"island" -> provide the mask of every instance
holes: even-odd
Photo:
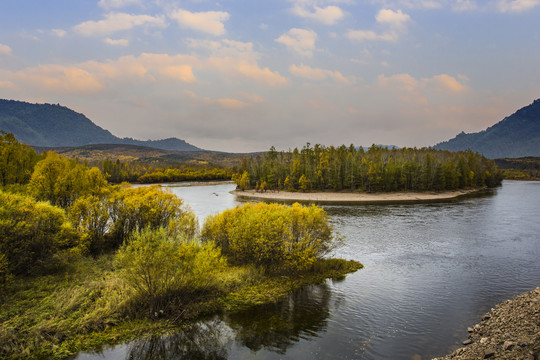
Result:
[[[425,202],[448,200],[479,193],[486,191],[486,187],[476,189],[464,189],[451,191],[435,192],[395,192],[379,193],[349,192],[298,192],[278,191],[262,192],[254,190],[238,190],[230,191],[233,195],[244,198],[273,201],[287,201],[315,203],[323,204],[327,203],[336,204],[359,204],[382,203]]]

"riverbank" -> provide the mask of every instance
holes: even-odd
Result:
[[[95,258],[83,258],[73,264],[64,272],[48,275],[16,279],[0,292],[0,358],[8,360],[37,359],[60,359],[69,358],[81,351],[99,351],[103,346],[126,342],[137,338],[179,332],[186,323],[195,320],[204,315],[221,312],[234,313],[257,305],[275,303],[291,292],[304,286],[322,282],[328,278],[341,278],[362,268],[361,264],[353,260],[329,259],[318,260],[309,270],[289,276],[267,275],[260,269],[250,266],[227,266],[218,275],[219,288],[192,294],[178,298],[178,302],[158,313],[150,312],[133,313],[133,300],[129,290],[117,275],[113,263],[113,256],[109,254]]]
[[[483,316],[481,322],[468,329],[469,333],[469,338],[463,342],[464,347],[458,349],[451,354],[434,360],[458,360],[481,359],[504,359],[513,360],[517,359],[536,360],[540,359],[540,286],[534,290],[518,296],[512,300],[508,300],[498,305],[487,314]]]
[[[275,191],[258,192],[254,190],[248,190],[244,191],[236,190],[232,191],[231,194],[243,198],[278,201],[292,201],[305,202],[328,203],[358,204],[363,203],[390,203],[434,201],[441,200],[448,200],[484,191],[486,189],[482,188],[480,189],[465,189],[453,191],[437,192],[400,192],[378,193],[342,192],[297,192]]]

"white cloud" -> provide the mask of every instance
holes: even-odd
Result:
[[[386,31],[378,33],[371,30],[349,30],[345,36],[351,40],[362,42],[365,41],[383,41],[394,42],[398,40],[401,35],[407,32],[406,26],[411,20],[410,16],[402,12],[401,10],[395,11],[388,9],[381,9],[375,17],[377,22],[382,25],[388,27]]]
[[[168,16],[177,21],[181,27],[198,31],[217,36],[225,34],[225,29],[224,22],[228,20],[230,16],[227,12],[214,11],[202,12],[191,12],[181,9],[176,9]]]
[[[292,65],[288,68],[292,74],[296,76],[305,78],[311,80],[319,81],[328,79],[329,78],[341,83],[348,84],[351,82],[339,72],[324,69],[314,68],[304,65],[296,66],[298,65]]]
[[[500,0],[498,3],[498,7],[499,11],[504,12],[521,12],[529,10],[539,5],[540,5],[540,0]]]
[[[0,55],[11,55],[12,51],[12,49],[8,46],[0,43]]]
[[[425,105],[429,103],[428,98],[433,96],[434,92],[441,94],[445,96],[462,94],[467,92],[468,88],[457,79],[449,75],[445,74],[434,75],[433,77],[429,78],[416,79],[409,74],[404,73],[390,76],[381,75],[377,78],[379,87],[396,93],[398,98],[405,103]],[[467,76],[459,75],[458,78],[463,81],[467,80]]]
[[[469,0],[456,0],[452,5],[452,9],[455,11],[470,11],[475,10],[479,7],[478,6],[475,1]]]
[[[313,51],[315,48],[315,42],[317,38],[317,34],[313,30],[309,30],[296,28],[292,28],[286,33],[282,35],[278,38],[275,41],[283,44],[292,50],[302,55],[307,56],[311,56]]]
[[[65,37],[67,35],[67,31],[66,31],[62,29],[54,29],[52,30],[51,30],[54,35],[58,37]]]
[[[137,26],[147,25],[154,26],[165,26],[165,21],[163,16],[137,15],[122,13],[107,13],[104,20],[94,21],[92,20],[84,22],[74,27],[75,31],[84,36],[99,36],[106,35],[125,30],[129,30]]]
[[[33,86],[36,86],[46,91],[49,91],[66,94],[73,94],[71,93],[84,94],[99,92],[104,86],[97,76],[79,67],[75,66],[47,65],[41,65],[39,66],[25,69],[16,73],[16,78]]]
[[[105,9],[119,8],[135,4],[140,4],[140,0],[100,0],[98,4],[98,6],[99,6]]]
[[[110,45],[117,46],[124,46],[124,47],[129,45],[129,40],[125,39],[115,39],[107,38],[103,41],[108,44]]]
[[[13,82],[9,81],[4,81],[0,80],[0,89],[3,88],[8,89],[15,88],[15,84]]]
[[[405,28],[406,24],[411,20],[410,16],[402,12],[401,10],[395,11],[388,9],[381,9],[376,16],[376,20],[378,23],[385,24],[389,25],[391,27],[401,29]]]
[[[393,42],[397,41],[399,35],[395,32],[390,31],[388,32],[379,34],[373,31],[367,30],[349,30],[346,36],[348,39],[361,42],[366,41],[384,41]]]
[[[338,6],[332,5],[324,7],[317,6],[317,4],[311,1],[307,0],[297,0],[292,10],[293,14],[294,14],[300,17],[307,18],[326,25],[333,25],[344,17],[344,12]]]

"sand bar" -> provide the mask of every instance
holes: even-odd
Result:
[[[383,203],[420,202],[427,201],[448,200],[475,193],[485,190],[486,189],[470,189],[464,190],[438,192],[400,192],[380,193],[336,192],[295,192],[277,191],[257,192],[253,190],[242,191],[238,190],[231,191],[230,193],[239,197],[264,200],[287,201],[326,203]]]

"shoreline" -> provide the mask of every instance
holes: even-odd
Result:
[[[479,189],[465,189],[453,191],[437,192],[401,192],[379,193],[325,192],[295,192],[279,191],[277,192],[269,191],[261,193],[254,190],[248,190],[244,191],[236,190],[229,192],[237,197],[262,200],[307,202],[326,203],[362,204],[365,203],[397,203],[410,202],[441,201],[454,199],[460,197],[482,192],[487,188],[481,188]]]
[[[533,290],[517,296],[511,300],[507,300],[497,305],[488,313],[482,316],[480,323],[468,328],[469,338],[462,342],[462,346],[451,354],[433,359],[434,360],[466,360],[491,358],[496,359],[515,359],[536,360],[540,358],[540,287]]]

